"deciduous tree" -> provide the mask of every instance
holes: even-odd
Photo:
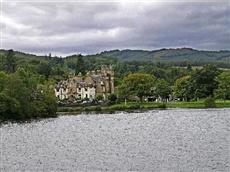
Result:
[[[168,83],[163,79],[157,79],[155,83],[154,90],[154,95],[158,97],[159,95],[163,100],[163,101],[168,97],[169,97],[170,92],[171,94],[171,89]]]
[[[217,80],[219,84],[218,83],[218,87],[215,91],[215,93],[216,97],[226,100],[226,99],[230,99],[230,72],[225,72],[221,73],[218,77]]]
[[[212,65],[207,65],[200,69],[196,70],[191,76],[191,81],[190,86],[191,84],[191,90],[190,94],[196,99],[197,98],[205,98],[213,95],[214,91],[218,86],[217,76],[218,76],[220,72],[218,68],[216,66]]]
[[[178,78],[175,82],[173,88],[173,95],[176,97],[182,99],[180,100],[184,100],[188,101],[189,100],[191,96],[190,95],[189,88],[190,90],[189,86],[190,88],[190,81],[191,77],[189,76],[183,76],[185,77]]]
[[[120,95],[121,97],[136,96],[142,101],[144,96],[148,96],[152,94],[151,92],[155,82],[155,78],[153,75],[141,73],[133,73],[135,74],[130,74],[124,78],[122,84],[119,89]]]

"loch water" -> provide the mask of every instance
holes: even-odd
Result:
[[[126,113],[122,112],[114,114],[88,114],[59,116],[58,118],[53,118],[27,122],[23,123],[10,123],[0,124],[0,172],[25,171],[132,171],[181,172],[200,171],[204,172],[217,171],[226,172],[230,171],[230,109],[181,109],[155,110],[139,113]]]

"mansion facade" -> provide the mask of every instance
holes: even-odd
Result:
[[[67,100],[71,101],[89,99],[89,100],[93,100],[97,98],[98,96],[102,96],[104,100],[106,100],[110,94],[114,93],[114,72],[111,67],[103,66],[102,65],[101,70],[93,71],[88,72],[87,74],[83,76],[80,74],[63,81],[61,81],[56,85],[55,90],[55,96],[59,98],[59,100]]]

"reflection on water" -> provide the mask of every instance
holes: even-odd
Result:
[[[195,110],[181,109],[175,110],[153,111],[142,113],[130,113],[91,115],[64,116],[54,119],[49,119],[22,124],[12,123],[1,125],[1,158],[0,171],[68,171],[83,171],[108,170],[125,171],[129,170],[136,171],[205,171],[230,171],[229,152],[229,146],[230,140],[229,136],[230,124],[230,109]]]

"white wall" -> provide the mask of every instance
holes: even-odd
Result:
[[[55,88],[55,95],[57,98],[58,96],[60,100],[67,99],[68,97],[68,89],[64,90],[65,89],[61,88],[57,91]]]

